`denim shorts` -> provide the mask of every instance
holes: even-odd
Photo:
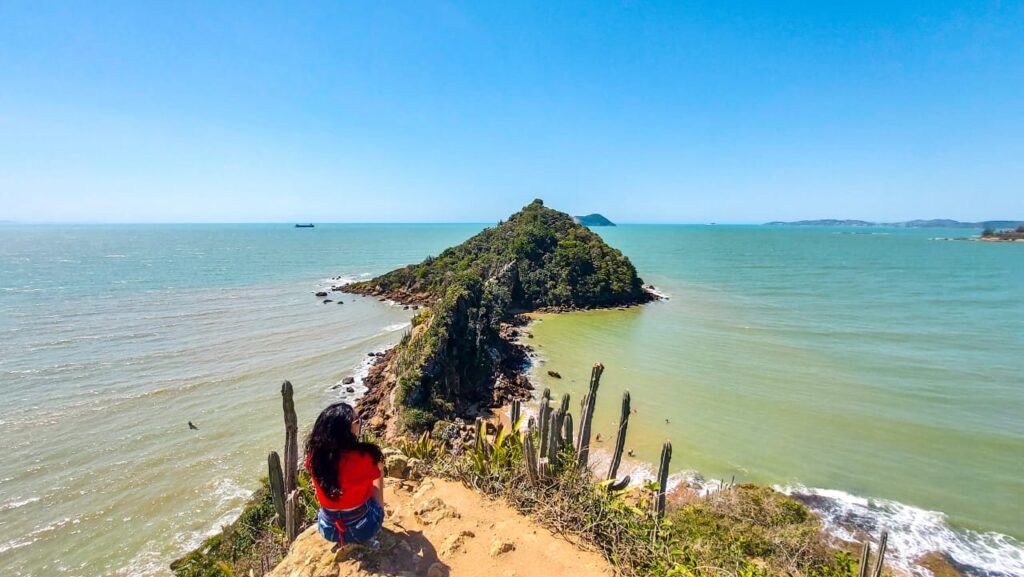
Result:
[[[343,544],[350,543],[364,543],[369,541],[378,533],[382,526],[384,517],[384,511],[380,504],[371,497],[364,505],[351,511],[338,511],[321,508],[318,513],[318,529],[321,536],[329,541]],[[344,535],[340,534],[336,523],[344,526]]]

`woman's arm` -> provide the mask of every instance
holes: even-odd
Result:
[[[382,471],[380,475],[373,483],[374,488],[372,498],[375,499],[382,508],[384,507],[384,481]],[[378,471],[380,471],[380,467],[378,464]]]

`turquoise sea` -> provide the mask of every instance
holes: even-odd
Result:
[[[577,400],[593,361],[607,366],[595,423],[609,437],[622,390],[629,389],[636,409],[628,442],[638,455],[632,471],[640,473],[665,439],[673,440],[676,478],[752,480],[819,497],[816,506],[840,537],[847,522],[872,531],[889,527],[896,563],[906,566],[920,553],[939,550],[972,575],[1024,575],[1024,246],[935,240],[965,231],[928,230],[629,225],[597,230],[632,259],[642,276],[670,298],[640,308],[544,316],[532,326],[536,380]],[[0,575],[168,575],[167,563],[235,516],[265,468],[266,453],[280,445],[279,382],[288,378],[297,386],[299,418],[309,422],[322,404],[345,394],[340,379],[365,371],[367,353],[391,346],[406,328],[411,312],[370,298],[334,295],[345,303],[321,304],[314,291],[420,260],[477,232],[485,225],[319,225],[314,229],[295,229],[288,225],[0,225],[0,432]],[[564,379],[547,378],[546,369],[558,369]]]

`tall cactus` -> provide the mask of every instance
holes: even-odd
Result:
[[[563,429],[565,419],[568,414],[570,399],[570,395],[566,392],[562,397],[559,407],[555,414],[556,416],[555,425],[557,434],[561,436]],[[559,443],[560,448],[565,445],[560,438]]]
[[[601,374],[603,373],[604,367],[601,363],[595,363],[592,368],[592,374],[590,379],[589,390],[584,402],[577,445],[578,457],[578,465],[581,467],[587,467],[589,460],[589,449],[593,416]]]
[[[548,453],[548,430],[551,410],[550,401],[550,388],[545,388],[541,397],[538,418],[540,429],[540,457],[545,458]]]
[[[283,382],[281,390],[286,434],[284,454],[284,490],[286,495],[295,490],[297,486],[298,449],[297,442],[297,418],[294,405],[292,384],[287,380]]]
[[[533,440],[533,423],[531,419],[523,439],[524,443],[523,447],[524,453],[524,459],[528,477],[531,484],[536,485],[539,479],[538,459]]]
[[[871,548],[870,539],[866,539],[862,550],[858,570],[858,577],[868,577],[869,564],[868,564]]]
[[[563,422],[563,439],[562,446],[572,446],[573,442],[573,421],[571,413],[566,413]]]
[[[629,418],[631,411],[630,403],[631,403],[630,393],[626,390],[623,395],[622,404],[615,447],[608,474],[607,479],[615,479],[621,462],[622,455],[624,448]]]
[[[672,450],[671,442],[666,441],[663,446],[658,473],[658,483],[657,514],[658,518],[663,518],[665,511],[669,465],[671,460]]]
[[[548,463],[554,465],[557,461],[561,448],[561,430],[559,424],[559,418],[558,411],[554,411],[549,417],[548,436]]]
[[[511,422],[511,426],[514,428],[519,420],[521,412],[521,404],[519,400],[513,400],[511,410],[510,416]]]
[[[282,470],[280,457],[275,450],[268,455],[268,473],[271,496],[277,517],[276,521],[279,527],[284,528],[286,519],[286,501],[284,487],[284,478]]]
[[[287,495],[286,501],[285,529],[288,542],[292,543],[298,535],[300,531],[300,525],[301,521],[298,506],[299,495],[298,490],[294,490]]]
[[[880,537],[879,544],[879,549],[873,573],[872,572],[873,577],[881,577],[886,551],[888,534],[888,530],[883,530]]]

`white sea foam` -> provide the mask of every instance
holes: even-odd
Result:
[[[671,299],[672,295],[666,291],[658,289],[648,285],[646,288],[646,290],[660,298],[667,300]]]
[[[409,322],[403,322],[401,323],[396,323],[388,325],[384,327],[383,332],[387,333],[394,332],[405,329],[409,327],[411,323]]]
[[[4,553],[8,551],[30,545],[36,541],[36,539],[22,538],[17,538],[0,544],[0,554]]]
[[[930,571],[919,564],[920,557],[937,551],[947,557],[962,574],[978,577],[1024,577],[1024,544],[1010,536],[994,532],[983,533],[948,526],[945,513],[925,510],[891,500],[865,498],[834,489],[809,488],[801,486],[774,486],[776,490],[804,501],[810,509],[820,516],[827,532],[835,538],[849,542],[860,542],[863,532],[877,537],[883,529],[889,529],[887,562],[890,567],[911,575],[931,577]],[[699,473],[687,471],[670,475],[668,485],[669,492],[685,483],[702,497],[715,492],[730,481],[706,480]],[[656,471],[652,464],[624,457],[618,471],[618,477],[630,476],[630,486],[639,486],[656,480]],[[606,475],[611,455],[610,449],[592,445],[590,466],[601,479]]]
[[[342,380],[330,386],[328,390],[334,391],[338,395],[339,399],[353,405],[366,394],[368,388],[364,382],[365,377],[368,375],[371,368],[378,359],[377,353],[383,353],[390,347],[385,345],[370,351],[373,355],[367,354],[353,367],[351,376],[354,378],[354,382],[348,385],[343,384]],[[352,392],[348,392],[348,388],[353,388]],[[402,325],[404,328],[408,323]]]
[[[241,513],[247,500],[251,497],[252,491],[241,486],[234,480],[226,477],[214,480],[210,494],[217,499],[217,509],[227,508],[223,514],[204,530],[188,531],[177,533],[174,537],[175,554],[169,558],[163,551],[164,544],[152,541],[145,546],[123,567],[116,571],[117,575],[137,576],[170,575],[168,565],[171,559],[196,549],[207,539],[222,531],[223,527],[235,521]]]
[[[929,571],[915,563],[923,555],[934,552],[943,553],[962,573],[984,577],[1024,576],[1024,544],[1012,537],[994,532],[982,533],[967,529],[953,528],[947,525],[945,513],[925,510],[891,500],[867,498],[832,489],[809,488],[801,486],[775,487],[780,491],[804,500],[822,518],[827,530],[837,538],[850,541],[855,539],[848,528],[852,527],[877,536],[883,528],[889,530],[888,560],[894,567],[915,575],[930,576]]]

